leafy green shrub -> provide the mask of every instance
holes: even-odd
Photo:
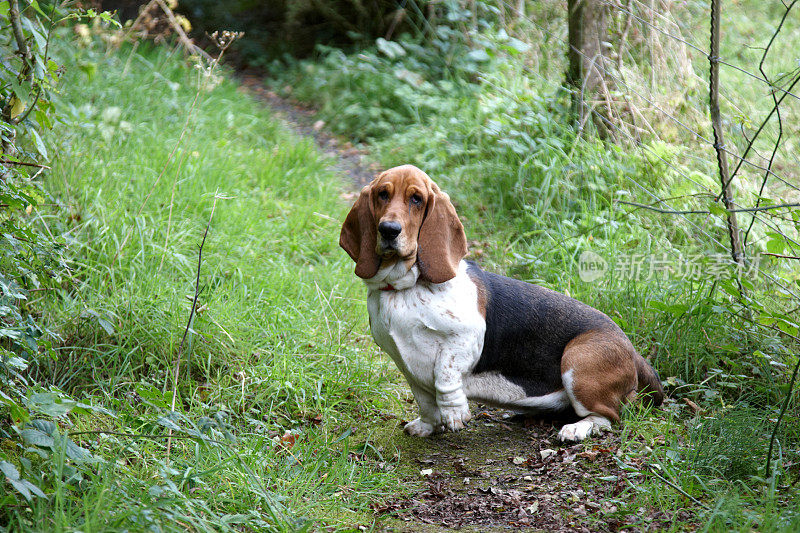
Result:
[[[470,94],[474,89],[468,85],[430,78],[422,61],[404,59],[406,49],[388,41],[382,41],[377,51],[350,56],[337,49],[320,48],[322,55],[319,63],[304,63],[297,72],[293,90],[294,97],[313,101],[320,106],[320,117],[330,121],[334,130],[357,140],[385,138],[410,125],[427,119],[437,113],[449,114],[455,112],[454,94]]]
[[[56,202],[43,187],[40,177],[48,170],[49,149],[43,137],[64,115],[53,103],[62,69],[51,56],[51,39],[58,23],[82,16],[74,11],[63,11],[53,5],[43,8],[35,1],[20,6],[17,0],[0,3],[0,11],[8,24],[8,30],[0,33],[0,54],[9,59],[0,70],[0,142],[3,146],[0,164],[0,321],[0,438],[6,439],[9,447],[23,449],[25,445],[61,445],[70,459],[82,456],[83,450],[68,439],[54,439],[58,431],[53,423],[36,417],[43,416],[60,416],[76,407],[77,403],[59,391],[45,389],[31,378],[32,370],[54,355],[51,342],[59,336],[42,324],[40,307],[31,301],[33,295],[57,289],[69,279],[64,237],[56,238],[38,209],[43,202]],[[41,472],[29,460],[21,461],[21,472],[11,463],[5,450],[0,450],[0,471],[15,491],[0,498],[0,509],[20,496],[27,501],[46,497],[39,486]],[[88,19],[98,16],[96,12],[88,11]],[[109,21],[109,15],[105,13],[99,17]]]
[[[37,205],[49,199],[39,179],[46,167],[48,151],[42,139],[43,130],[50,128],[58,117],[50,98],[59,79],[59,65],[48,55],[48,44],[54,25],[66,15],[52,8],[48,15],[36,4],[19,6],[17,1],[0,3],[3,19],[8,21],[7,29],[0,33],[0,54],[9,60],[0,71],[0,142],[2,146],[2,161],[0,165],[0,306],[0,421],[8,415],[16,420],[29,418],[24,403],[26,380],[23,373],[33,359],[47,351],[52,334],[40,325],[36,319],[37,311],[29,302],[33,292],[44,292],[57,286],[65,269],[62,253],[62,243],[55,240],[47,227],[38,222]]]

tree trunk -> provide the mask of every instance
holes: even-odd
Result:
[[[573,90],[572,98],[573,110],[580,127],[585,123],[588,113],[592,113],[594,121],[602,138],[607,137],[609,130],[606,122],[610,117],[609,103],[607,97],[610,80],[605,74],[609,64],[605,59],[606,48],[603,43],[608,40],[608,8],[603,0],[568,0],[568,40],[569,41],[567,83]],[[602,106],[596,103],[601,102]]]

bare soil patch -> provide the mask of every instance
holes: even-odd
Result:
[[[326,130],[323,123],[315,118],[315,113],[314,109],[301,103],[285,99],[274,92],[265,88],[263,77],[242,73],[237,76],[247,91],[261,100],[271,109],[276,116],[284,121],[289,128],[299,135],[312,138],[323,152],[331,158],[331,168],[348,176],[357,187],[362,187],[370,182],[379,171],[377,164],[366,162],[366,151],[356,147],[351,143],[332,134]]]
[[[456,530],[475,531],[504,531],[510,529],[558,532],[578,532],[655,531],[667,528],[674,522],[691,522],[692,516],[683,510],[678,517],[675,513],[641,507],[636,515],[622,510],[620,503],[637,498],[635,487],[644,474],[639,469],[642,463],[635,458],[621,461],[618,434],[611,434],[587,443],[562,445],[556,437],[561,423],[518,418],[500,410],[478,408],[476,417],[464,431],[423,439],[407,437],[405,461],[409,482],[424,478],[423,488],[411,498],[394,499],[374,505],[376,513],[394,518],[384,523],[384,531]]]

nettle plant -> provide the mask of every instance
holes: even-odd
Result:
[[[57,89],[61,68],[50,56],[50,45],[54,30],[59,24],[71,20],[100,18],[113,23],[108,13],[64,11],[55,3],[41,5],[36,1],[0,0],[0,18],[3,30],[0,34],[0,123],[0,143],[2,147],[0,158],[0,437],[8,437],[5,421],[17,423],[27,422],[39,411],[29,399],[30,392],[25,370],[39,357],[52,355],[51,340],[56,335],[45,329],[37,320],[37,313],[31,302],[32,295],[59,285],[68,271],[65,260],[63,239],[54,236],[39,215],[38,208],[49,198],[41,183],[42,174],[47,171],[48,149],[39,132],[53,127],[59,116],[51,97]]]

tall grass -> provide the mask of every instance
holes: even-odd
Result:
[[[0,495],[0,524],[13,530],[232,530],[241,528],[282,531],[324,525],[372,523],[369,503],[398,488],[393,473],[370,460],[354,466],[349,455],[351,443],[369,440],[368,424],[395,404],[392,377],[363,337],[366,321],[360,284],[354,282],[349,261],[336,244],[346,204],[340,198],[342,184],[310,141],[287,133],[260,105],[225,78],[211,79],[173,52],[143,46],[110,54],[97,42],[85,49],[64,44],[58,51],[68,70],[60,105],[69,109],[70,119],[54,129],[48,140],[58,149],[47,186],[64,206],[41,218],[44,225],[68,243],[72,279],[37,304],[61,338],[54,340],[55,359],[41,362],[34,372],[40,388],[56,386],[85,404],[55,418],[61,428],[46,427],[61,439],[66,433],[92,457],[78,462],[66,441],[11,449],[7,458],[47,494],[28,503],[12,491]],[[198,313],[190,328],[177,392],[172,390],[171,377],[188,314],[198,266],[198,248],[216,196],[220,197],[203,250]],[[176,434],[169,457],[166,452],[168,427]],[[176,393],[176,411],[169,409]]]

